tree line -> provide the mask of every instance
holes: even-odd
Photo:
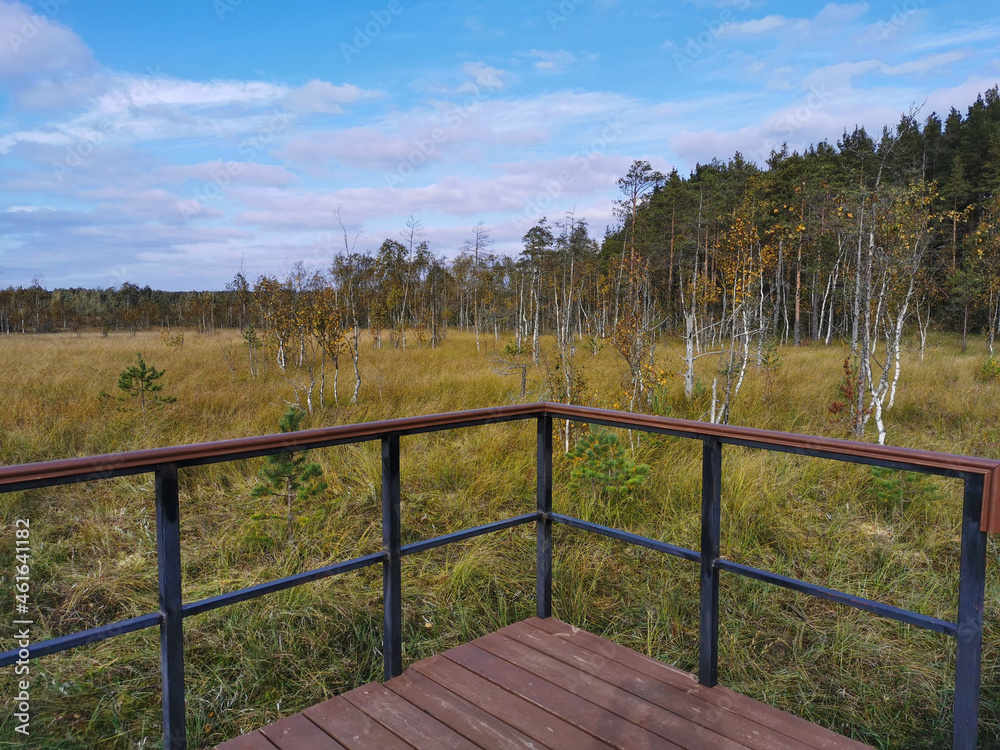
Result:
[[[132,333],[159,328],[185,327],[204,333],[213,333],[216,328],[234,327],[238,321],[228,292],[167,292],[139,286],[127,281],[119,286],[102,289],[77,288],[46,290],[37,279],[31,285],[0,289],[0,333],[50,333],[59,331],[78,332],[85,330],[99,330],[107,334],[114,332]]]
[[[694,361],[708,355],[720,359],[711,419],[725,422],[748,365],[761,365],[773,343],[848,341],[853,357],[845,366],[854,394],[844,408],[857,435],[874,418],[883,439],[882,411],[893,404],[906,337],[912,335],[922,355],[931,325],[961,332],[964,350],[969,334],[982,333],[992,354],[1000,316],[1000,97],[996,86],[978,97],[964,114],[953,108],[945,117],[910,112],[875,136],[856,126],[833,143],[821,142],[800,153],[783,146],[758,167],[740,154],[696,166],[688,176],[658,173],[646,161],[635,161],[619,182],[615,224],[599,239],[591,238],[586,219],[571,214],[541,219],[525,233],[517,257],[491,251],[490,228],[480,221],[461,250],[449,259],[432,251],[419,220],[412,217],[396,238],[386,238],[374,252],[358,251],[345,232],[343,249],[326,269],[310,269],[297,262],[281,273],[248,280],[241,271],[223,291],[171,293],[125,283],[115,290],[45,290],[39,284],[0,291],[0,331],[8,334],[98,328],[105,332],[185,326],[207,334],[222,326],[243,331],[251,373],[267,357],[281,367],[306,367],[322,401],[328,363],[337,379],[341,360],[353,363],[357,399],[360,331],[367,330],[374,346],[438,346],[452,327],[475,332],[476,339],[510,337],[505,364],[516,368],[540,361],[540,336],[555,335],[558,376],[550,384],[557,397],[572,401],[581,389],[574,360],[577,345],[610,341],[627,370],[626,398],[630,409],[654,409],[663,372],[657,365],[655,343],[664,334],[678,335],[683,341],[681,376],[687,396],[694,392]]]

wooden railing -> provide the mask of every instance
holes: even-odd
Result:
[[[700,565],[699,681],[714,686],[718,678],[719,572],[729,571],[956,638],[953,750],[971,750],[977,746],[986,562],[986,534],[1000,532],[1000,461],[550,403],[540,403],[408,418],[102,456],[70,459],[0,468],[0,493],[147,473],[155,475],[159,601],[159,611],[81,631],[0,654],[0,667],[155,626],[160,629],[164,749],[181,750],[186,747],[183,642],[183,618],[302,584],[377,564],[382,565],[384,618],[383,645],[385,678],[402,673],[402,557],[528,522],[536,524],[536,581],[538,617],[549,617],[552,611],[552,524],[563,524],[682,558]],[[728,444],[951,477],[964,481],[964,494],[957,622],[947,621],[720,558],[722,462],[723,446]],[[383,550],[375,553],[213,597],[184,603],[181,585],[179,472],[188,467],[367,441],[381,442]],[[693,439],[702,442],[701,543],[697,551],[552,512],[553,419],[557,418]],[[518,420],[537,420],[537,499],[533,512],[407,545],[401,545],[400,502],[400,436]]]

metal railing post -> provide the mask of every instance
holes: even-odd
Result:
[[[402,674],[402,652],[401,546],[400,497],[400,437],[398,433],[392,433],[382,438],[382,515],[383,549],[388,558],[383,562],[383,589],[384,623],[383,639],[384,673],[386,681]]]
[[[545,516],[536,522],[536,613],[539,618],[549,618],[552,613],[552,475],[553,421],[551,416],[545,415],[538,418],[537,425],[537,510]]]
[[[954,707],[953,750],[975,750],[978,740],[978,716],[980,696],[983,618],[987,548],[987,535],[980,530],[980,522],[984,490],[984,479],[982,475],[967,475],[965,479],[963,513],[959,586],[957,644]]]
[[[177,467],[173,463],[158,468],[155,473],[158,575],[160,618],[160,639],[164,750],[185,750],[186,743],[182,593],[182,585],[179,516],[179,489]]]
[[[718,680],[719,571],[715,565],[720,553],[721,517],[721,469],[722,443],[712,438],[704,438],[703,447],[702,490],[700,609],[699,681],[703,686],[714,687]]]

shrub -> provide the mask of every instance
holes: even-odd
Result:
[[[1000,359],[999,361],[995,355],[989,358],[981,367],[979,373],[979,378],[984,381],[1000,380]]]

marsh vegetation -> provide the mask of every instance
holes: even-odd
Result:
[[[277,432],[280,419],[300,392],[273,359],[250,376],[240,332],[227,331],[170,342],[156,333],[106,337],[96,333],[5,337],[0,417],[0,461],[11,464]],[[944,618],[955,619],[961,487],[954,481],[731,447],[723,460],[723,556]],[[735,689],[882,748],[936,748],[949,744],[953,644],[951,639],[727,575],[722,584],[720,679]],[[205,748],[381,675],[381,580],[370,568],[185,620],[189,746]],[[295,504],[260,490],[263,458],[182,471],[182,551],[186,602],[380,550],[380,459],[375,444],[312,451],[327,487]],[[36,641],[157,610],[156,557],[152,478],[138,476],[0,496],[0,518],[8,531],[16,518],[31,518]],[[559,528],[555,537],[555,615],[693,672],[697,659],[697,566]],[[690,547],[698,547],[700,446],[679,439],[617,434],[617,442],[574,428],[555,459],[555,510]],[[509,343],[463,332],[451,331],[437,347],[378,348],[362,333],[362,389],[356,404],[316,402],[301,427],[333,425],[550,398],[557,342],[542,336],[540,363],[514,373],[495,365]],[[158,633],[147,630],[33,662],[33,748],[156,748],[160,742]],[[526,512],[534,507],[534,427],[517,423],[402,438],[403,543]],[[404,662],[413,661],[534,614],[534,532],[524,526],[404,560]],[[1000,379],[992,377],[985,351],[963,354],[957,336],[931,333],[924,359],[907,350],[906,384],[885,416],[891,444],[1000,458]],[[740,397],[731,404],[731,424],[846,437],[852,428],[830,409],[843,385],[846,347],[830,346],[774,347],[761,367],[749,367]],[[685,397],[682,340],[657,341],[664,372],[656,387],[658,411],[675,417],[708,418],[714,362],[699,360],[692,397]],[[631,375],[615,351],[598,343],[579,359],[580,404],[620,407]],[[987,595],[981,737],[1000,733],[1000,587],[991,566]],[[99,392],[111,389],[138,352],[161,376],[162,394],[177,399],[157,410],[109,409]],[[10,585],[0,587],[0,610],[13,611]],[[0,557],[10,570],[13,544],[4,544]],[[0,732],[11,737],[11,716],[4,714]]]

